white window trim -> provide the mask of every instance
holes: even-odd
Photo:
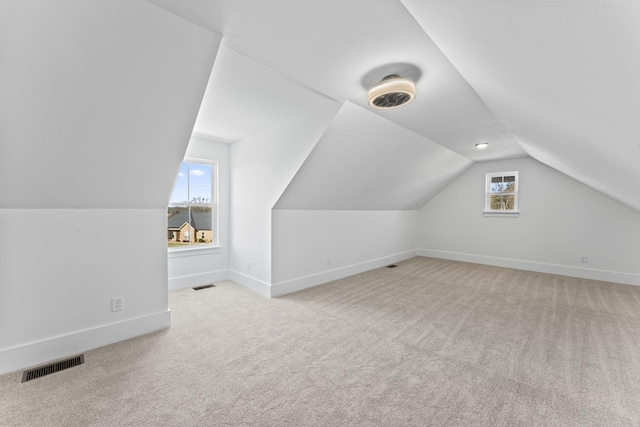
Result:
[[[222,250],[220,246],[206,245],[198,245],[194,246],[180,247],[167,248],[168,252],[168,259],[183,257],[199,255],[204,255],[212,253],[218,253]]]
[[[212,221],[212,231],[216,230],[214,234],[216,241],[209,244],[202,244],[189,246],[171,247],[167,247],[169,258],[174,258],[178,257],[220,252],[219,237],[219,209],[218,202],[219,194],[218,182],[219,184],[218,167],[218,162],[213,160],[191,157],[185,157],[182,162],[210,165],[212,169],[211,173],[212,179],[212,198],[210,203],[214,214]]]
[[[483,211],[483,216],[488,217],[496,217],[511,218],[515,218],[519,217],[519,211]]]
[[[485,208],[482,214],[486,217],[509,217],[514,218],[519,216],[519,177],[518,171],[509,171],[505,172],[487,173],[485,180],[485,194],[484,198],[485,202]],[[492,210],[490,207],[490,196],[491,178],[496,177],[501,177],[503,176],[515,176],[514,206],[515,210]]]

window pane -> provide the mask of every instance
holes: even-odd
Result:
[[[492,183],[491,186],[490,192],[493,193],[499,193],[505,191],[506,189],[507,184],[501,182],[499,183]]]
[[[515,182],[509,182],[504,184],[505,187],[503,191],[504,192],[512,193],[515,192]]]
[[[503,209],[506,210],[514,210],[515,202],[515,196],[513,195],[504,195],[503,198]]]
[[[491,179],[491,183],[501,183],[503,181],[503,177],[499,176],[497,177],[492,177]]]
[[[191,163],[189,165],[189,194],[190,198],[189,201],[193,204],[207,204],[211,203],[211,199],[212,169],[211,165],[207,165]]]
[[[515,176],[504,176],[503,179],[504,182],[515,182]]]
[[[502,196],[498,195],[491,195],[490,198],[490,206],[491,210],[501,210],[502,208]]]
[[[212,208],[208,206],[192,206],[191,211],[193,229],[197,232],[193,235],[192,244],[209,244],[213,242],[212,227]]]
[[[184,246],[189,245],[189,238],[188,234],[190,230],[188,226],[189,211],[188,207],[170,207],[168,209],[168,234],[167,238],[169,247]]]

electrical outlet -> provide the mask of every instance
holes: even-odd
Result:
[[[111,299],[111,306],[112,312],[121,311],[124,309],[123,302],[123,297],[116,297]]]
[[[246,264],[247,268],[247,271],[250,271],[251,269],[251,264],[248,260]]]
[[[588,256],[584,255],[582,255],[580,261],[580,263],[588,263]]]

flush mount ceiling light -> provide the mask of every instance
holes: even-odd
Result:
[[[477,143],[479,144],[475,144],[475,147],[479,149],[485,149],[490,144],[486,143]]]
[[[368,94],[369,106],[373,108],[382,109],[394,109],[412,102],[415,98],[415,84],[410,80],[406,79],[394,74],[387,76],[369,90]]]

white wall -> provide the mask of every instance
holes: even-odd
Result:
[[[170,318],[167,308],[165,235],[161,231],[166,225],[166,209],[0,209],[0,216],[0,309],[0,373],[7,372],[86,350],[169,326]],[[112,297],[124,297],[124,311],[111,312]]]
[[[507,160],[477,163],[423,207],[419,213],[419,243],[422,255],[489,264],[601,280],[640,285],[640,214],[531,158],[520,158]],[[518,218],[483,217],[485,173],[519,170],[519,206],[520,214]],[[579,263],[582,255],[588,256],[588,264]]]
[[[226,280],[229,275],[230,247],[229,206],[230,201],[229,162],[230,144],[220,142],[201,135],[193,135],[189,143],[185,157],[218,162],[218,248],[200,248],[168,251],[168,264],[169,290],[173,290],[203,285],[218,281]]]
[[[144,1],[50,0],[0,0],[0,60],[2,75],[0,90],[0,236],[0,374],[170,326],[167,293],[166,208],[177,169],[185,151],[221,37]],[[111,313],[111,297],[124,296],[124,311]]]
[[[393,263],[416,255],[416,235],[418,211],[323,211],[301,210],[273,210],[272,273],[272,296],[282,295]]]
[[[232,144],[230,157],[231,169],[231,237],[232,241],[230,269],[230,279],[270,297],[271,269],[271,211],[274,205],[328,125],[340,106],[336,103],[314,114],[310,114],[273,129],[254,135]]]

